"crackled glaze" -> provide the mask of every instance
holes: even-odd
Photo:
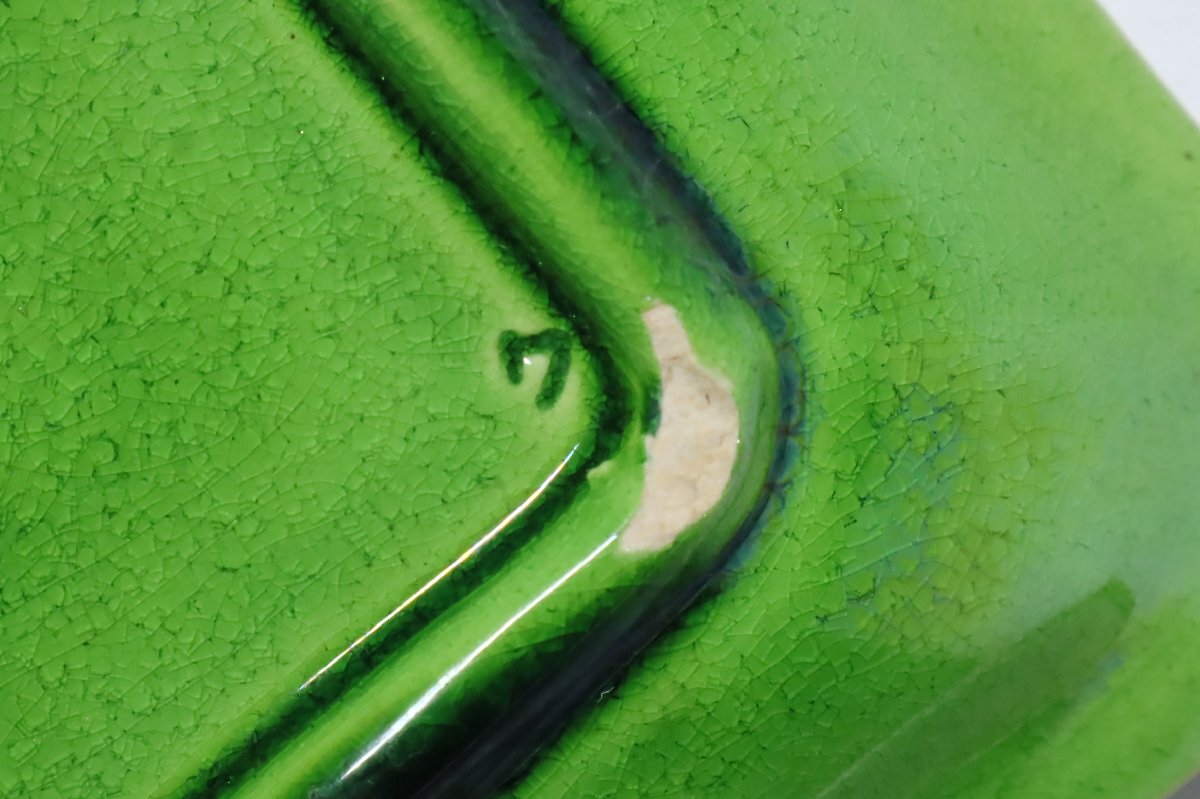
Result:
[[[276,712],[321,665],[505,517],[575,450],[574,470],[593,441],[597,382],[588,357],[571,336],[572,366],[554,408],[537,408],[538,380],[510,384],[495,347],[503,330],[570,329],[422,158],[417,146],[294,11],[264,3],[27,3],[0,6],[0,572],[0,794],[13,797],[151,796],[204,770]]]
[[[0,794],[22,796],[371,796],[383,791],[451,796],[494,789],[582,708],[565,737],[540,752],[512,797],[1160,796],[1200,761],[1200,543],[1200,322],[1200,139],[1083,0],[984,7],[941,0],[824,3],[554,2],[561,30],[523,0],[322,0],[320,20],[286,3],[0,1],[0,704]],[[707,450],[730,488],[711,511],[649,548],[619,546],[645,495],[647,437],[662,430],[670,389],[642,314],[667,304],[677,311],[692,368],[728,391],[739,449],[722,433]],[[620,671],[736,555],[740,569],[657,646]]]
[[[1200,136],[1088,2],[1014,2],[989,6],[941,1],[796,3],[761,0],[734,4],[556,1],[563,23],[713,195],[796,321],[806,370],[807,417],[802,466],[737,578],[635,667],[535,769],[513,796],[747,797],[751,796],[1160,797],[1200,768],[1200,413]]]

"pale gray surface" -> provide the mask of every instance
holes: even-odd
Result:
[[[1200,776],[1190,782],[1178,791],[1172,799],[1200,799]]]
[[[1168,88],[1196,120],[1200,122],[1200,0],[1098,0]]]

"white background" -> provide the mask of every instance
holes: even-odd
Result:
[[[1155,72],[1195,119],[1200,123],[1200,0],[1098,0]]]

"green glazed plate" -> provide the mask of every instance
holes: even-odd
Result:
[[[446,0],[0,2],[0,795],[27,797],[367,796],[958,797],[1163,796],[1200,767],[1200,135],[1089,3],[781,2]]]

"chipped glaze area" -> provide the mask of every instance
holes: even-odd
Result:
[[[640,506],[621,534],[620,545],[627,552],[662,550],[713,508],[727,491],[737,453],[740,428],[738,410],[728,381],[699,364],[675,309],[667,305],[656,305],[642,315],[660,368],[659,420],[655,431],[645,439],[646,459]]]

